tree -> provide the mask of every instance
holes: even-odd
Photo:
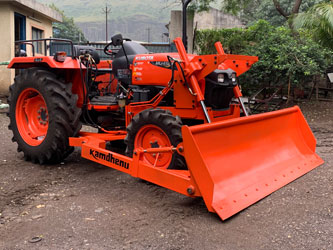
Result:
[[[276,26],[280,26],[285,24],[287,19],[278,12],[272,0],[252,0],[251,3],[246,6],[241,6],[243,7],[239,14],[242,20],[249,24],[261,19],[266,20],[272,24]],[[290,3],[290,0],[279,0],[278,3],[280,7],[284,13],[292,13],[293,6],[295,5]],[[303,12],[307,10],[314,5],[322,0],[302,0],[299,10],[299,12]]]
[[[62,16],[63,22],[54,22],[53,25],[53,37],[56,38],[68,39],[73,41],[74,42],[86,42],[87,40],[84,35],[82,31],[78,28],[74,22],[74,20],[72,17],[68,17],[63,13],[65,12],[60,10],[53,4],[51,4],[50,7],[55,10],[59,12]]]
[[[241,76],[242,89],[247,93],[260,87],[265,86],[273,86],[288,85],[302,87],[305,82],[312,80],[313,76],[324,72],[332,62],[333,55],[332,51],[326,50],[312,40],[308,32],[301,31],[298,37],[293,36],[290,28],[285,26],[277,27],[270,25],[267,21],[261,20],[245,29],[236,28],[232,29],[208,30],[198,31],[196,39],[197,48],[201,54],[209,54],[216,53],[214,46],[215,41],[221,41],[227,53],[251,55],[255,55],[259,57],[259,61],[252,67],[250,71]],[[299,37],[302,42],[299,42]]]
[[[311,35],[312,33],[314,39],[318,42],[324,46],[329,48],[333,50],[333,1],[326,3],[321,3],[316,5],[311,8],[306,12],[298,14],[293,21],[293,25],[296,29],[305,28],[311,30]]]
[[[211,3],[216,2],[216,0],[196,0],[192,1],[190,8],[193,10],[194,10],[198,12],[203,11],[207,11],[209,8]],[[183,0],[182,0],[183,2],[185,1]]]
[[[268,20],[271,24],[278,26],[284,25],[288,21],[292,19],[298,13],[306,11],[311,7],[316,4],[323,2],[329,2],[332,0],[223,0],[223,10],[230,12],[235,15],[239,15],[245,22],[250,23],[254,22],[260,19]]]
[[[288,2],[288,7],[291,6],[293,7],[289,10],[285,8],[282,5],[280,0],[272,0],[272,4],[273,3],[275,8],[283,17],[287,19],[294,14],[298,13],[301,5],[302,4],[302,0],[293,0],[293,2],[289,1]],[[238,13],[242,10],[247,7],[251,4],[259,3],[261,1],[253,0],[224,0],[224,7],[225,7],[227,11],[231,12],[234,14]]]
[[[211,3],[217,2],[222,0],[192,0],[189,6],[190,11],[194,11],[198,12],[203,11],[207,11],[209,8]],[[182,4],[187,0],[164,0],[168,3],[167,6],[171,6],[174,5],[179,6],[181,2]]]
[[[273,3],[277,11],[287,20],[293,15],[298,13],[300,8],[301,3],[302,5],[302,0],[294,0],[294,5],[293,3],[291,11],[287,12],[286,10],[281,7],[280,1],[276,0],[273,0]]]

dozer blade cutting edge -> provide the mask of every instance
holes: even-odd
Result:
[[[323,160],[315,153],[316,141],[298,106],[287,109],[214,123],[189,127],[184,125],[182,129],[185,158],[190,172],[196,183],[209,211],[215,212],[224,220],[256,202],[322,164]]]

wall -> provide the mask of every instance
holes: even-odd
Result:
[[[14,42],[14,12],[21,14],[26,16],[26,40],[32,39],[32,27],[39,28],[37,29],[43,30],[43,38],[48,38],[52,36],[52,21],[45,17],[38,14],[31,10],[26,8],[13,5],[0,3],[0,42],[1,46],[0,55],[0,62],[6,61],[10,61],[14,56],[15,45]],[[9,69],[5,66],[0,66],[0,95],[7,95],[9,86],[13,81],[15,74],[15,70]],[[28,55],[32,55],[32,50],[31,46],[27,46],[27,51]]]
[[[194,30],[211,29],[231,28],[240,27],[244,27],[241,21],[236,17],[232,15],[224,13],[216,9],[212,8],[207,12],[195,13],[194,17],[188,16],[187,26],[188,42],[188,52],[193,54],[193,46]],[[177,37],[182,37],[182,11],[171,11],[171,18],[169,26],[169,33],[170,41]]]
[[[212,8],[207,12],[196,13],[194,17],[194,25],[197,25],[197,29],[199,30],[206,29],[212,29],[231,28],[240,28],[244,27],[244,26],[240,20],[240,19],[232,15],[224,13],[216,9]]]
[[[174,39],[178,37],[182,37],[182,11],[174,10],[172,11],[171,12],[171,20],[169,26],[169,38],[172,43]],[[193,19],[190,15],[187,18],[187,27],[188,47],[188,52],[192,54],[193,42]]]
[[[52,21],[48,19],[43,16],[37,14],[32,11],[22,8],[23,7],[12,6],[11,8],[12,12],[15,12],[20,14],[26,16],[26,38],[27,40],[32,39],[32,28],[34,27],[43,31],[43,38],[50,38],[52,35]],[[32,55],[32,50],[31,46],[27,46],[27,51],[28,55]],[[13,46],[13,51],[14,49],[14,43]]]
[[[14,14],[11,10],[8,4],[0,3],[0,20],[1,18],[0,25],[0,42],[1,46],[0,53],[0,62],[9,61],[14,55]],[[0,65],[0,94],[8,94],[8,88],[14,76],[14,70],[8,70],[6,65]]]

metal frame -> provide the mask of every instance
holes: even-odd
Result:
[[[275,191],[322,164],[323,160],[315,153],[316,141],[298,107],[294,107],[283,110],[236,119],[231,119],[224,121],[190,127],[186,126],[182,127],[183,142],[174,147],[146,148],[136,148],[132,158],[123,155],[106,149],[107,141],[121,140],[126,137],[126,131],[114,131],[105,134],[81,132],[78,138],[69,138],[69,145],[81,148],[81,156],[87,159],[153,183],[190,197],[203,197],[208,211],[217,213],[223,221]],[[142,159],[144,154],[157,154],[166,152],[177,153],[185,157],[188,170],[177,170],[161,168],[146,164]],[[283,155],[282,160],[273,163],[269,160],[276,158],[276,148],[266,145],[269,137],[285,151],[291,152]],[[254,141],[248,139],[248,133],[252,133],[257,132],[256,144],[264,154],[251,155],[250,152],[258,150],[252,147]],[[278,133],[272,133],[272,131],[282,131],[287,133],[283,137]],[[225,141],[229,134],[233,141]],[[230,153],[229,147],[233,147],[234,152]],[[264,129],[267,124],[271,125],[269,129]],[[241,148],[236,145],[243,145]]]
[[[34,57],[35,55],[35,47],[33,44],[33,42],[43,42],[44,44],[44,55],[47,56],[47,52],[49,48],[50,44],[47,47],[47,43],[48,41],[50,42],[52,41],[69,43],[71,47],[71,54],[73,59],[75,58],[74,51],[74,45],[72,41],[68,39],[50,38],[46,38],[42,39],[24,40],[15,41],[15,44],[19,44],[19,45],[23,44],[27,44],[32,46],[33,51],[32,52]]]

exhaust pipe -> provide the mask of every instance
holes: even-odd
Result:
[[[183,2],[183,9],[182,7],[183,21],[182,26],[183,26],[182,30],[183,34],[182,37],[183,43],[185,47],[186,51],[187,51],[188,44],[187,43],[187,8],[189,4],[192,0],[186,0],[184,1]]]

